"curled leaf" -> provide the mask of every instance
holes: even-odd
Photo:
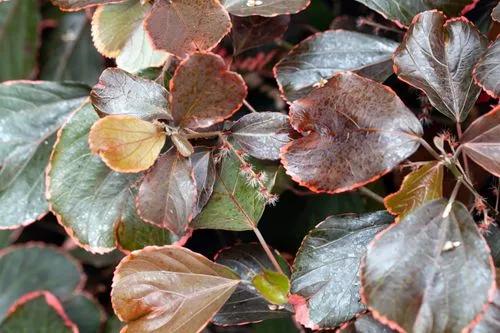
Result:
[[[348,72],[338,74],[323,87],[315,90],[305,98],[296,101],[291,105],[290,120],[293,127],[305,136],[291,142],[282,148],[281,159],[288,174],[296,181],[314,191],[333,193],[348,191],[375,180],[388,172],[415,152],[419,145],[418,140],[422,133],[422,126],[418,120],[393,91],[381,84],[353,73]]]
[[[191,160],[197,189],[197,202],[194,211],[193,216],[197,216],[205,206],[211,197],[216,179],[216,167],[212,151],[213,150],[201,147],[197,147],[191,156]]]
[[[162,155],[154,166],[146,175],[140,187],[137,199],[137,206],[140,216],[145,220],[157,226],[168,229],[177,235],[184,235],[192,218],[197,198],[197,190],[193,174],[193,169],[190,160],[182,156],[174,149],[170,149],[166,154]]]
[[[287,276],[279,272],[275,272],[267,269],[262,272],[256,275],[252,280],[253,285],[266,300],[273,304],[280,305],[286,304],[288,300],[288,295],[290,288],[290,282]]]
[[[214,263],[202,256],[187,249],[173,246],[149,247],[142,250],[133,252],[120,263],[115,272],[111,297],[114,309],[119,318],[128,324],[121,332],[190,333],[199,332],[222,306],[237,287],[239,280],[233,272],[224,266]]]
[[[152,166],[158,157],[166,141],[166,134],[161,126],[140,119],[136,117],[127,115],[111,115],[98,120],[92,127],[89,134],[89,145],[92,152],[101,156],[104,162],[112,169],[118,172],[138,172],[146,170]]]
[[[208,51],[214,48],[231,29],[231,22],[228,13],[217,0],[170,0],[168,1],[155,1],[151,12],[145,20],[145,27],[154,45],[157,49],[164,50],[177,56],[183,58],[196,51]]]
[[[471,158],[475,162],[494,175],[500,178],[500,106],[498,106],[488,113],[477,119],[467,128],[461,140],[462,142],[461,148],[465,154]]]
[[[209,53],[195,53],[181,63],[176,71],[174,76],[170,83],[171,102],[173,118],[177,125],[187,128],[205,128],[229,118],[241,107],[247,94],[247,88],[245,82],[239,74],[229,71],[224,61],[220,56]]]
[[[403,41],[394,54],[394,69],[400,79],[425,92],[431,103],[437,110],[451,119],[460,122],[464,120],[475,103],[480,93],[481,89],[474,84],[472,73],[474,67],[481,57],[487,45],[487,40],[476,28],[471,22],[464,18],[446,21],[446,17],[439,11],[428,11],[418,15],[410,26]]]
[[[384,200],[385,205],[389,212],[402,218],[412,211],[428,201],[442,198],[443,194],[443,178],[444,174],[443,165],[438,162],[428,162],[409,174],[405,177],[399,191],[386,197]]]

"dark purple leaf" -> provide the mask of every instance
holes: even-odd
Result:
[[[454,121],[463,121],[475,103],[480,93],[481,89],[474,84],[472,73],[474,65],[478,62],[487,45],[487,41],[472,23],[463,18],[446,21],[446,17],[439,11],[428,11],[418,15],[414,20],[394,56],[395,71],[400,79],[425,92],[431,103],[436,109]]]
[[[392,55],[398,44],[391,40],[376,36],[351,31],[339,30],[332,30],[313,35],[299,44],[282,60],[275,66],[275,76],[285,98],[290,101],[304,97],[315,88],[323,85],[338,72],[351,71],[378,81],[383,81],[392,74]]]
[[[241,149],[250,155],[258,159],[275,160],[279,160],[280,149],[290,141],[290,134],[292,130],[289,123],[288,116],[284,114],[276,112],[260,112],[258,113],[251,113],[244,116],[234,123],[230,127],[231,136]]]
[[[339,331],[339,333],[393,333],[397,332],[387,326],[381,323],[374,319],[372,315],[368,313],[369,314],[364,314],[357,318]]]
[[[291,105],[290,120],[293,127],[305,136],[287,144],[282,150],[282,162],[288,174],[300,184],[314,191],[336,193],[351,190],[375,180],[391,170],[415,152],[419,145],[419,139],[422,133],[422,127],[419,121],[390,88],[366,78],[348,72],[338,74],[323,87],[314,91],[306,97],[296,101]]]
[[[233,23],[232,37],[235,53],[238,54],[246,50],[258,47],[271,42],[280,37],[286,32],[290,21],[290,15],[280,15],[282,16],[270,17],[255,16],[243,17],[234,16],[231,18]]]
[[[197,216],[208,202],[212,194],[216,178],[216,167],[211,149],[201,147],[197,147],[191,157],[191,161],[193,169],[197,190],[197,202],[194,209],[193,217]]]
[[[307,305],[309,322],[302,322],[307,328],[322,329],[339,326],[343,323],[352,319],[361,311],[366,310],[360,299],[360,281],[359,272],[362,258],[365,254],[368,243],[373,240],[376,234],[388,226],[394,219],[391,215],[384,211],[361,215],[350,215],[335,217],[330,217],[316,226],[305,238],[294,262],[291,283],[291,292],[305,299]]]
[[[488,307],[481,320],[477,326],[472,329],[471,333],[487,333],[500,332],[500,291],[497,290],[493,301]],[[498,288],[499,277],[500,271],[497,270],[497,286]]]
[[[196,204],[197,192],[192,166],[190,160],[181,156],[175,149],[171,149],[159,158],[154,166],[149,171],[146,175],[140,187],[137,199],[137,206],[139,214],[144,220],[160,227],[168,229],[177,235],[184,235],[193,216],[193,210]]]
[[[462,203],[455,202],[450,207],[446,199],[431,201],[417,209],[376,237],[375,241],[369,246],[364,266],[361,271],[363,300],[373,312],[376,318],[399,331],[436,333],[441,332],[456,332],[467,331],[467,328],[483,310],[495,290],[494,271],[493,263],[487,246],[468,210]]]
[[[489,95],[495,98],[500,97],[500,37],[496,37],[498,38],[491,44],[474,69],[474,78],[477,84],[481,86]]]

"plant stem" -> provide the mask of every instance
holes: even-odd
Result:
[[[285,275],[281,267],[277,261],[268,245],[263,236],[258,228],[254,226],[253,230],[261,245],[270,260],[277,271],[282,274]]]
[[[358,189],[360,193],[370,198],[379,203],[384,204],[384,198],[379,195],[376,193],[365,187],[361,187]]]
[[[455,201],[458,194],[458,191],[463,181],[460,178],[456,183],[449,200],[447,205],[443,213],[442,217],[444,218],[448,217],[448,216],[451,211],[453,204]]]
[[[418,140],[425,149],[437,160],[441,160],[442,158],[427,142],[427,141],[422,138],[419,138]]]
[[[246,107],[252,112],[254,113],[258,113],[258,111],[245,99],[244,98],[243,102]]]
[[[466,155],[464,154],[462,154],[463,160],[464,161],[465,173],[469,180],[473,183],[469,167],[468,159]],[[458,120],[456,123],[456,125],[457,133],[459,141],[462,139],[463,134],[461,124]]]

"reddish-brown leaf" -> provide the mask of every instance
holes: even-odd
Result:
[[[258,47],[271,42],[280,37],[286,32],[290,21],[290,15],[281,15],[274,17],[268,17],[256,16],[244,17],[234,16],[232,17],[233,27],[231,34],[235,51],[236,53],[240,53],[246,50]]]
[[[462,138],[462,146],[463,153],[470,157],[475,162],[497,177],[500,177],[500,106],[497,106],[496,108],[474,121],[465,132]]]
[[[196,51],[208,51],[215,47],[231,29],[231,23],[229,15],[222,5],[216,0],[162,0],[160,1],[155,1],[152,11],[146,19],[145,24],[146,30],[149,34],[156,48],[164,50],[177,56],[183,58]]]
[[[171,149],[164,155],[160,156],[156,163],[145,177],[140,187],[137,199],[137,206],[139,214],[143,219],[160,227],[168,229],[177,235],[184,235],[193,216],[193,210],[197,200],[197,191],[193,173],[193,169],[190,160],[182,156],[175,149]]]
[[[229,71],[224,61],[220,56],[209,53],[195,53],[180,64],[170,84],[172,114],[176,124],[185,128],[202,128],[210,126],[232,116],[241,106],[247,94],[246,84],[239,74]]]
[[[381,84],[350,72],[336,74],[325,86],[314,91],[306,97],[296,101],[291,105],[290,118],[292,126],[305,136],[282,147],[281,158],[288,174],[296,181],[314,191],[333,193],[347,191],[373,181],[388,172],[415,152],[419,145],[418,140],[422,133],[422,126],[418,120],[391,89]]]

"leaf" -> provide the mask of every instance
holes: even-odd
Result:
[[[255,333],[300,333],[299,329],[298,329],[296,324],[289,318],[282,318],[276,319],[266,320],[262,322],[253,325]]]
[[[91,152],[99,155],[108,167],[118,172],[140,172],[148,169],[154,164],[160,153],[165,143],[167,135],[161,125],[142,120],[134,116],[126,115],[111,115],[98,120],[92,127],[89,134],[89,144]]]
[[[6,248],[16,241],[20,234],[19,230],[20,232],[21,228],[16,230],[0,230],[0,249]]]
[[[288,303],[288,295],[290,288],[290,282],[287,276],[283,274],[278,272],[274,272],[270,270],[266,270],[256,275],[252,280],[252,284],[262,296],[272,304],[281,305]]]
[[[12,0],[0,3],[0,81],[31,78],[36,74],[37,58],[37,52],[40,41],[39,38],[38,26],[41,20],[37,0]]]
[[[89,22],[84,12],[78,13],[69,13],[59,14],[57,26],[53,31],[49,31],[48,35],[42,44],[41,53],[41,71],[40,76],[42,80],[65,81],[72,81],[83,82],[90,85],[95,84],[104,67],[104,58],[93,48]]]
[[[212,152],[209,148],[197,147],[191,158],[193,170],[197,191],[197,201],[193,213],[193,217],[197,216],[202,210],[208,202],[213,192],[214,185],[216,180],[216,167]]]
[[[290,22],[290,15],[281,15],[274,17],[267,17],[257,16],[241,17],[235,16],[231,17],[233,26],[231,35],[235,51],[235,54],[239,54],[247,50],[261,46],[271,42],[283,36],[287,29]]]
[[[126,0],[50,0],[54,6],[58,6],[61,10],[68,11],[76,11],[84,9],[98,5],[105,4],[118,3]]]
[[[303,41],[276,65],[274,69],[275,76],[281,91],[286,99],[292,102],[307,95],[315,88],[322,85],[336,74],[345,71],[352,71],[378,81],[383,81],[392,74],[392,55],[398,44],[391,40],[384,38],[351,31],[339,30],[330,30],[312,36]]]
[[[275,270],[273,264],[267,256],[259,244],[239,244],[218,253],[215,261],[220,264],[230,268],[240,277],[241,282],[237,287],[235,291],[216,315],[213,319],[213,324],[224,326],[238,325],[243,324],[276,318],[280,318],[288,316],[291,313],[287,307],[280,308],[272,306],[256,289],[252,283],[252,281],[257,275],[265,270]],[[277,260],[282,259],[275,254]]]
[[[69,299],[62,302],[62,306],[69,318],[78,328],[79,333],[95,333],[100,331],[101,322],[104,320],[104,312],[99,303],[89,295],[85,294],[76,294]]]
[[[500,227],[498,227],[495,223],[493,226],[492,224],[484,234],[486,240],[490,249],[491,255],[493,259],[496,268],[500,267]]]
[[[4,333],[33,332],[70,333],[78,333],[79,331],[76,325],[69,319],[57,298],[48,292],[41,291],[28,294],[19,299],[11,308],[7,317],[0,325],[0,331]]]
[[[245,152],[254,157],[260,159],[279,160],[280,149],[290,141],[290,134],[292,131],[287,115],[276,112],[261,112],[257,113],[251,113],[244,116],[230,126],[230,136]]]
[[[119,333],[123,327],[123,325],[116,316],[111,316],[107,321],[105,326],[104,333]]]
[[[145,20],[145,28],[151,39],[155,47],[173,54],[178,57],[183,58],[196,51],[209,51],[215,47],[231,29],[231,23],[230,18],[227,12],[217,0],[172,0],[168,1],[156,1],[151,12]]]
[[[91,127],[99,118],[91,105],[88,104],[70,118],[68,122],[59,132],[59,139],[54,148],[47,174],[47,196],[51,207],[51,211],[56,214],[59,222],[79,245],[94,253],[104,253],[113,250],[116,245],[127,247],[123,234],[119,234],[122,243],[117,244],[115,229],[122,223],[126,225],[136,225],[132,228],[124,228],[141,236],[139,241],[148,244],[147,239],[151,239],[151,244],[157,243],[159,239],[170,239],[158,228],[154,228],[138,220],[132,203],[135,198],[134,187],[140,176],[136,174],[126,174],[114,172],[105,165],[101,158],[92,154],[88,145],[88,134]],[[134,237],[133,233],[125,237]]]
[[[249,184],[245,176],[241,174],[240,166],[240,162],[231,151],[224,159],[221,164],[220,168],[217,172],[213,193],[205,207],[197,217],[191,223],[192,227],[196,229],[216,229],[238,231],[253,230],[257,225],[264,211],[266,205],[266,201],[261,195],[258,188],[255,188]],[[256,172],[263,172],[266,176],[266,184],[269,191],[273,187],[277,171],[275,166],[262,164],[256,161],[252,161],[252,164],[255,168]]]
[[[177,69],[173,78],[170,82],[170,86],[172,113],[175,123],[181,127],[194,128],[204,128],[220,122],[232,116],[242,105],[247,93],[247,88],[245,82],[239,74],[229,71],[224,61],[220,56],[209,53],[195,53],[181,63]]]
[[[500,38],[497,38],[488,48],[485,53],[475,67],[473,73],[475,82],[480,86],[491,96],[495,98],[500,98],[500,61],[498,55],[500,52]]]
[[[113,280],[112,301],[114,309],[119,318],[127,323],[126,328],[121,332],[192,333],[199,332],[220,308],[237,287],[239,281],[233,272],[224,266],[214,263],[202,256],[187,249],[173,246],[149,247],[143,250],[134,252],[123,260],[117,268]]]
[[[187,231],[189,223],[193,216],[193,211],[196,204],[197,196],[197,189],[193,173],[193,168],[190,160],[180,155],[176,150],[171,148],[169,151],[160,157],[155,165],[146,175],[140,186],[137,202],[138,213],[145,220],[159,227],[167,229],[178,235],[184,235]]]
[[[480,93],[481,89],[474,84],[472,75],[473,67],[479,60],[487,45],[487,41],[473,25],[464,18],[446,21],[445,16],[439,11],[428,11],[418,15],[410,26],[402,43],[394,54],[394,70],[400,79],[425,92],[431,103],[438,111],[455,121],[460,122],[464,120],[475,103]]]
[[[145,18],[151,10],[151,5],[147,4],[142,5],[138,0],[127,0],[121,3],[103,6],[99,6],[93,15],[92,24],[92,34],[95,45],[99,52],[105,56],[111,58],[116,58],[117,66],[129,72],[136,72],[149,67],[154,67],[163,65],[169,57],[167,53],[160,50],[156,50],[148,39],[147,35],[144,29],[144,22]]]
[[[474,0],[442,0],[438,1],[416,0],[355,0],[378,12],[384,17],[394,21],[399,25],[403,25],[407,26],[411,23],[414,16],[421,12],[432,9],[437,9],[450,16],[459,16],[466,6],[474,2]]]
[[[422,133],[422,127],[418,120],[393,91],[383,85],[352,73],[348,72],[338,74],[323,87],[317,89],[306,97],[296,101],[291,105],[290,120],[292,127],[305,136],[291,142],[282,148],[282,162],[288,174],[298,183],[314,191],[333,193],[348,191],[373,181],[384,175],[415,152],[419,145],[418,140]]]
[[[463,204],[455,201],[450,208],[446,199],[429,202],[413,211],[398,223],[393,225],[380,235],[376,239],[369,247],[361,275],[363,300],[374,313],[375,318],[399,331],[424,332],[459,332],[466,329],[483,310],[495,288],[493,265],[488,248],[468,210]]]
[[[479,165],[497,177],[500,177],[500,106],[498,106],[488,113],[477,119],[467,128],[461,140],[462,143],[461,148],[464,153]]]
[[[268,0],[264,1],[252,0],[223,0],[221,1],[224,6],[232,15],[241,16],[247,16],[256,15],[268,17],[272,17],[285,14],[294,14],[303,10],[309,6],[311,0]]]
[[[40,245],[30,245],[26,246],[13,246],[0,252],[0,270],[2,273],[0,277],[0,293],[2,297],[0,300],[0,322],[5,318],[8,309],[23,295],[39,290],[44,290],[53,294],[62,300],[70,298],[73,292],[82,288],[84,280],[82,268],[78,265],[76,261],[54,248]]]
[[[335,327],[354,318],[359,313],[365,309],[359,295],[360,291],[359,272],[362,258],[366,253],[366,249],[369,242],[374,239],[375,235],[388,226],[393,220],[392,216],[382,210],[377,212],[359,215],[332,216],[319,224],[305,237],[294,262],[291,283],[291,292],[304,300],[308,315],[305,319],[298,316],[302,324],[309,328],[320,329]],[[296,313],[300,314],[304,309],[296,306]]]
[[[500,329],[500,291],[497,289],[494,300],[488,307],[481,320],[471,331],[473,333],[483,333],[498,332]],[[496,273],[497,275],[497,286],[498,288],[499,274],[500,273],[497,269]]]
[[[492,13],[491,15],[493,20],[499,22],[500,22],[500,3],[496,5],[492,11]]]
[[[388,211],[394,215],[398,215],[399,220],[426,202],[442,198],[443,196],[443,178],[444,174],[443,165],[436,161],[426,163],[417,169],[408,174],[404,179],[399,191],[388,196],[383,200]]]
[[[30,224],[48,212],[48,206],[45,198],[44,171],[48,161],[57,130],[64,122],[70,113],[76,109],[83,103],[88,92],[88,88],[82,85],[69,83],[61,84],[46,82],[15,82],[0,84],[0,210],[2,214],[0,221],[0,229],[11,228],[16,228],[22,225]]]
[[[108,68],[102,74],[97,85],[92,88],[91,95],[91,101],[95,108],[100,112],[107,115],[131,115],[146,120],[164,119],[168,120],[172,119],[169,108],[169,93],[164,87],[151,80],[144,79],[126,72],[117,68]]]
[[[340,330],[339,329],[339,333],[364,333],[368,332],[373,333],[392,333],[396,332],[387,326],[375,320],[371,314],[363,314],[345,327]]]

